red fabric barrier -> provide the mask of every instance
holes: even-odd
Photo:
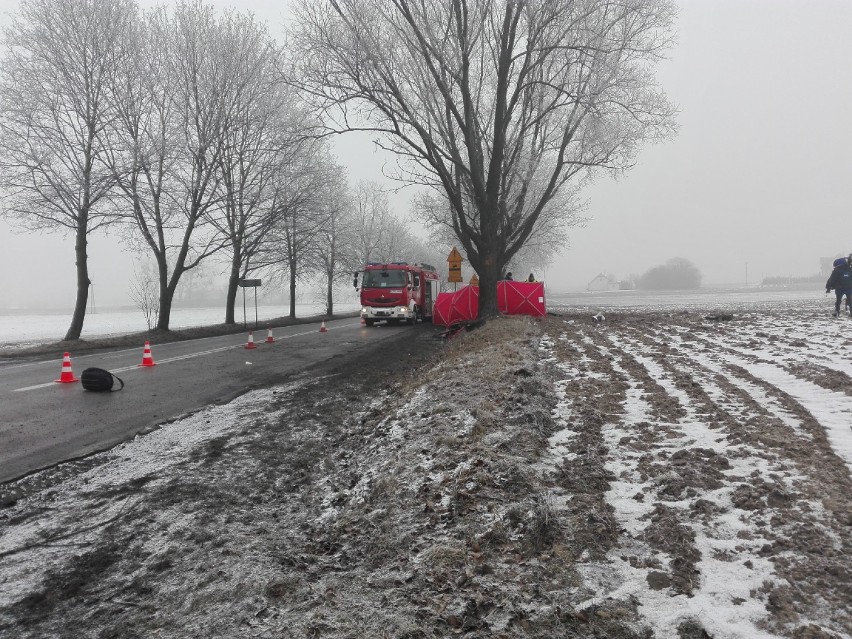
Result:
[[[471,321],[477,318],[478,313],[479,293],[479,287],[469,286],[465,286],[457,291],[454,295],[452,301],[452,309],[450,315],[450,321],[448,325],[462,321]]]
[[[509,315],[528,315],[534,317],[543,317],[546,313],[544,286],[543,282],[526,282],[502,280],[497,283],[497,294],[498,310],[502,313]]]
[[[434,304],[432,321],[434,325],[449,326],[457,322],[475,320],[478,314],[478,303],[479,291],[478,287],[466,286],[453,293],[439,293]]]
[[[499,281],[497,285],[497,299],[499,312],[508,315],[528,315],[534,317],[542,317],[546,315],[544,284],[540,282]],[[433,312],[433,324],[441,326],[449,326],[457,322],[472,321],[478,317],[479,287],[466,286],[453,293],[440,293],[435,302]]]
[[[449,326],[450,322],[450,317],[454,293],[439,293],[433,305],[433,310],[432,323],[439,326]]]

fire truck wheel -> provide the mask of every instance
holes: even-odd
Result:
[[[369,327],[371,327],[374,325],[375,321],[374,319],[365,319],[365,325]]]

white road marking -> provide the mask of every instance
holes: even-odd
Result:
[[[56,382],[49,382],[41,384],[12,390],[12,392],[20,392],[38,389],[41,388],[45,388],[56,385]]]
[[[238,344],[177,356],[154,361],[157,364],[163,364],[216,353],[235,348],[243,348],[244,344]],[[56,382],[49,382],[36,385],[15,389],[11,392],[22,392],[55,386]],[[139,365],[132,365],[119,368],[109,369],[113,374],[132,371],[143,367]],[[283,340],[313,334],[319,331],[313,330],[275,338],[278,340]],[[332,327],[328,327],[328,331],[353,326],[360,326],[360,324],[346,324]]]

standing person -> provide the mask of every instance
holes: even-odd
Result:
[[[852,261],[848,258],[841,258],[835,261],[835,266],[826,284],[826,293],[834,289],[836,297],[835,306],[835,310],[832,316],[837,317],[840,313],[841,302],[845,295],[847,305],[850,309],[850,314],[852,317],[852,304],[850,304],[850,295],[852,295]]]
[[[508,271],[504,277],[504,280],[513,280],[512,272],[510,271],[509,272]]]
[[[849,303],[849,297],[847,294],[846,299],[846,310],[852,313],[852,304]],[[849,264],[849,268],[852,269],[852,253],[850,253],[846,260]]]
[[[531,283],[537,282],[536,281],[536,280],[533,273],[530,273],[527,281]]]

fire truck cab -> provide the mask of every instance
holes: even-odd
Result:
[[[433,313],[433,305],[439,290],[439,274],[433,266],[426,264],[409,264],[405,262],[391,262],[389,263],[367,263],[362,271],[354,273],[354,287],[358,288],[358,276],[362,276],[360,289],[361,315],[367,326],[373,326],[376,322],[384,320],[391,324],[398,324],[403,321],[413,325],[418,320],[424,321],[431,318]]]

